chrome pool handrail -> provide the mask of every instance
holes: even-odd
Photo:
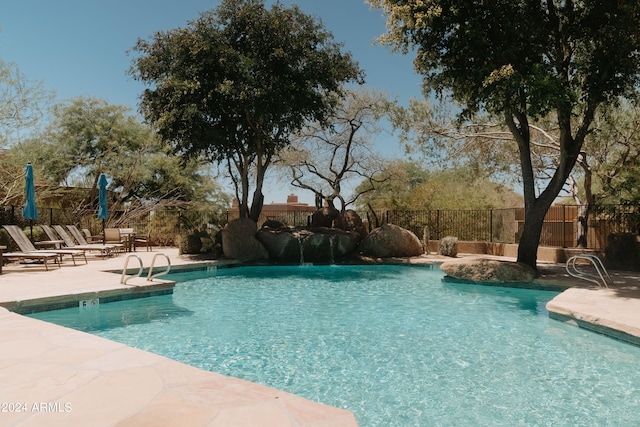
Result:
[[[152,259],[152,261],[149,270],[147,280],[150,281],[157,277],[168,274],[170,272],[171,266],[170,258],[165,254],[163,253],[156,253]],[[153,274],[153,270],[155,263],[156,258],[160,255],[164,256],[167,261],[167,266],[166,270],[160,272],[155,274]]]
[[[141,276],[143,269],[143,262],[141,258],[137,255],[132,254],[128,256],[127,255],[122,273],[120,283],[122,284],[126,284],[128,280],[139,277]],[[127,276],[127,268],[129,261],[131,257],[137,258],[139,262],[139,269],[137,275]]]
[[[607,288],[614,283],[602,262],[597,256],[588,254],[578,254],[568,259],[565,267],[568,274],[574,277],[589,281],[598,285]],[[585,260],[589,261],[597,273],[597,275],[592,274],[578,268],[576,265],[576,260]]]

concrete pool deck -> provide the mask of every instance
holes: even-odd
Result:
[[[117,298],[121,295],[161,293],[171,289],[172,284],[159,280],[148,282],[143,278],[134,279],[126,285],[120,285],[120,275],[108,272],[123,268],[126,256],[103,259],[91,257],[88,264],[75,266],[66,260],[62,268],[45,271],[40,266],[6,265],[0,277],[0,418],[0,425],[40,426],[75,425],[110,426],[143,425],[184,426],[357,426],[355,418],[349,411],[316,403],[288,393],[241,380],[194,368],[172,360],[81,332],[26,317],[16,313],[46,306],[58,306],[71,300],[76,307],[79,301],[91,301],[97,298]],[[610,271],[616,286],[610,289],[594,288],[567,275],[562,265],[542,264],[538,284],[547,288],[557,286],[559,291],[574,286],[558,295],[547,305],[551,317],[640,345],[640,274]],[[156,253],[165,253],[171,260],[172,266],[193,264],[198,261],[179,256],[177,249],[165,248],[150,252],[137,252],[146,267]],[[422,257],[412,261],[422,263],[440,263],[439,257]],[[165,265],[159,257],[157,265]]]

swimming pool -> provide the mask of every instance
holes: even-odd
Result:
[[[37,318],[72,327],[181,361],[190,365],[268,385],[353,412],[361,426],[500,425],[551,425],[555,426],[636,425],[640,409],[639,348],[549,319],[544,305],[556,294],[551,292],[445,283],[441,271],[420,267],[392,266],[269,267],[219,268],[215,277],[202,272],[171,275],[179,281],[172,295],[99,305],[97,310],[70,309],[33,314]]]

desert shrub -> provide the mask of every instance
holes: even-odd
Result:
[[[452,257],[456,257],[458,249],[457,246],[457,241],[458,241],[457,237],[448,236],[443,238],[439,241],[438,252],[440,255]]]

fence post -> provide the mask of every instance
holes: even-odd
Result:
[[[489,220],[490,218],[490,225],[489,230],[490,234],[489,238],[489,242],[492,243],[493,239],[493,209],[490,209],[489,213],[490,215]]]
[[[565,248],[566,248],[566,240],[565,236],[566,236],[565,232],[566,212],[566,205],[563,204],[562,207],[562,228],[561,226],[562,234],[562,247]]]

